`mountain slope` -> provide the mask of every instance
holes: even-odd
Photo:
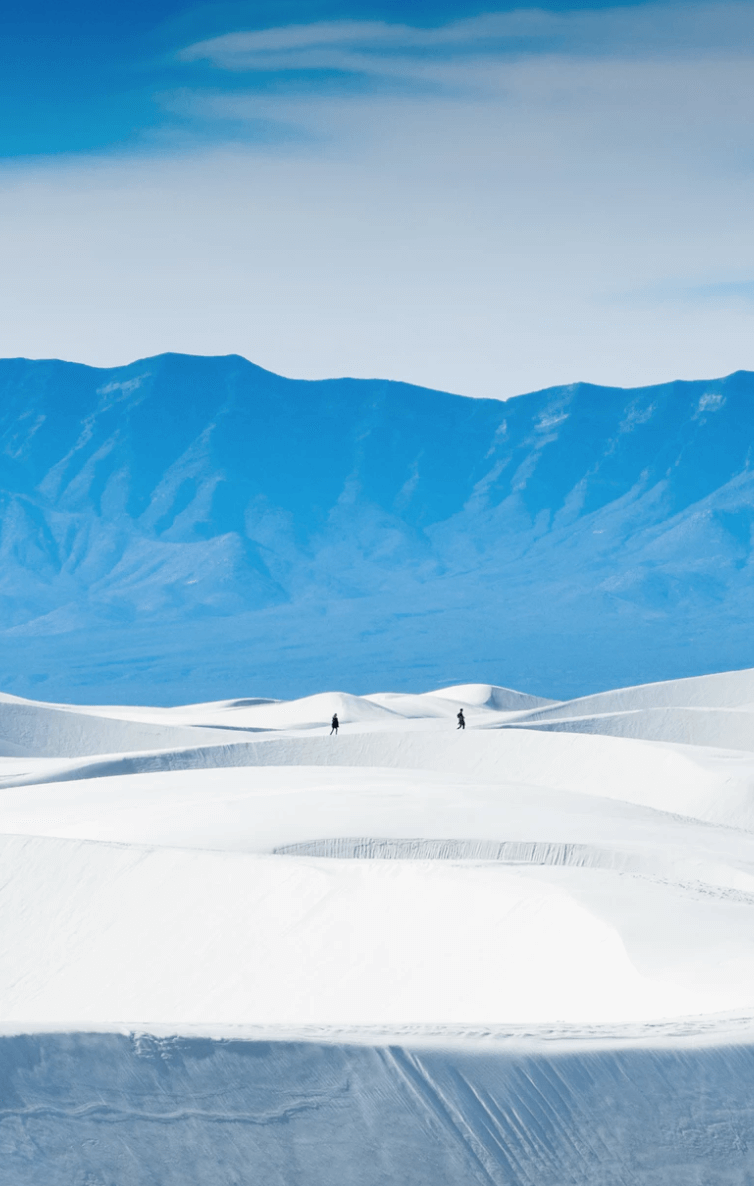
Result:
[[[247,694],[253,684],[276,696],[333,683],[364,693],[384,683],[401,689],[453,681],[495,682],[563,698],[607,687],[754,663],[750,631],[754,375],[742,372],[714,382],[677,383],[631,391],[576,384],[499,402],[475,400],[384,381],[281,379],[238,357],[212,358],[166,355],[107,371],[61,362],[0,361],[0,621],[2,686],[15,693],[63,699],[183,700]]]

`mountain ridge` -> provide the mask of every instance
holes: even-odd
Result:
[[[166,699],[226,697],[255,690],[278,695],[327,681],[371,692],[379,682],[405,688],[443,682],[494,682],[560,698],[621,685],[754,663],[747,630],[750,604],[754,374],[740,370],[720,380],[679,381],[634,390],[575,383],[502,400],[479,400],[386,380],[288,380],[235,355],[212,357],[165,354],[111,369],[47,360],[0,360],[0,623],[2,687],[22,695],[68,698],[145,698],[145,679]]]

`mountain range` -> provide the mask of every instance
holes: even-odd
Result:
[[[7,692],[49,700],[170,703],[244,695],[291,696],[333,685],[362,694],[387,686],[406,691],[454,682],[491,682],[561,699],[616,686],[754,665],[751,627],[754,410],[754,374],[742,371],[715,381],[678,382],[630,390],[576,383],[501,401],[479,400],[381,380],[297,381],[276,376],[237,356],[210,358],[167,354],[110,370],[59,361],[0,360],[0,685]]]

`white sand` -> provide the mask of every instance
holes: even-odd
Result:
[[[754,677],[750,671],[589,697],[583,718],[673,710],[700,724],[685,743],[541,729],[579,719],[572,705],[516,705],[516,693],[474,685],[421,696],[324,694],[292,702],[229,702],[168,710],[47,706],[3,696],[0,705],[0,849],[2,853],[0,1021],[19,1028],[138,1025],[187,1030],[227,1026],[578,1025],[639,1023],[728,1012],[754,1015],[754,746],[723,749],[707,744],[721,710],[749,718]],[[468,730],[455,732],[455,712],[465,704]],[[333,710],[344,724],[339,737],[327,736]]]

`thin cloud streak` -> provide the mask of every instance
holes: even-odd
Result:
[[[477,17],[430,29],[370,21],[323,22],[255,31],[234,31],[184,48],[176,57],[183,62],[207,61],[218,68],[235,72],[333,70],[371,74],[413,73],[420,64],[491,56],[526,57],[544,53],[583,57],[702,57],[721,53],[748,54],[754,52],[754,9],[749,3],[661,5],[554,13],[538,9],[526,9]]]

